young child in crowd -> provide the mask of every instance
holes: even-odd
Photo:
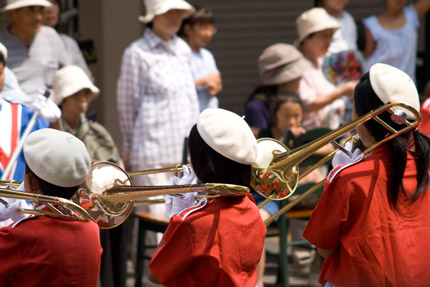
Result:
[[[379,146],[370,153],[363,156],[362,151],[385,138],[390,132],[376,120],[371,120],[356,128],[364,148],[354,150],[354,161],[350,162],[346,161],[331,172],[326,182],[324,191],[309,221],[303,236],[318,248],[318,252],[325,258],[319,281],[324,286],[426,286],[430,280],[427,261],[430,255],[430,223],[428,219],[428,211],[430,207],[429,179],[430,151],[430,139],[417,129],[410,130]],[[406,103],[419,112],[420,107],[417,90],[412,80],[405,72],[385,64],[375,64],[361,79],[355,90],[353,118],[357,118],[387,103]],[[379,115],[382,120],[396,130],[406,127],[387,111]],[[409,122],[416,120],[414,114],[408,111],[401,110]]]
[[[195,7],[195,12],[190,16],[184,19],[178,35],[186,41],[190,47],[192,51],[191,69],[197,90],[200,109],[201,111],[207,108],[216,108],[220,105],[216,95],[222,90],[222,84],[221,75],[216,65],[215,59],[210,51],[204,48],[209,44],[216,32],[215,19],[212,11],[205,8]]]
[[[149,278],[154,283],[160,283],[168,287],[173,286],[255,286],[257,278],[256,266],[260,259],[263,250],[266,228],[262,220],[258,209],[250,194],[246,194],[202,200],[193,206],[184,210],[173,216],[160,244],[153,256],[150,266]],[[246,122],[239,116],[231,112],[221,109],[206,109],[200,115],[196,124],[191,130],[189,137],[189,149],[192,166],[198,179],[203,183],[225,183],[245,186],[249,186],[251,178],[251,165],[257,158],[257,146],[255,137]]]

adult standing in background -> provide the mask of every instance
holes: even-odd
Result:
[[[385,10],[379,14],[368,17],[363,21],[366,29],[365,53],[366,61],[364,72],[369,71],[370,67],[377,63],[383,63],[391,65],[405,72],[415,81],[416,60],[417,48],[417,38],[418,40],[417,30],[419,26],[419,18],[423,16],[430,8],[430,0],[420,0],[410,5],[408,0],[385,0]]]
[[[94,80],[92,74],[86,62],[77,42],[74,38],[68,35],[63,33],[59,33],[59,34],[72,58],[72,64],[78,66],[84,70],[84,71],[93,82]],[[61,9],[60,0],[49,0],[53,5],[45,8],[43,12],[43,25],[51,27],[57,30],[59,25]]]
[[[9,52],[7,66],[14,72],[23,91],[33,98],[40,94],[40,91],[51,87],[54,72],[63,66],[71,63],[71,58],[65,47],[64,43],[56,31],[50,27],[42,26],[42,16],[44,8],[52,5],[48,0],[7,0],[6,5],[2,11],[6,12],[11,24],[6,28],[0,31],[0,41],[5,45]]]
[[[328,13],[322,8],[312,8],[302,13],[296,20],[296,25],[298,37],[296,44],[300,49],[306,59],[311,63],[311,67],[303,73],[299,89],[299,95],[303,102],[305,112],[303,122],[303,128],[308,129],[321,127],[335,129],[340,125],[340,115],[345,107],[345,102],[340,99],[343,96],[352,97],[356,82],[347,82],[336,87],[326,79],[322,71],[322,66],[320,58],[326,55],[336,30],[340,28],[340,25],[329,17]]]
[[[192,50],[191,70],[195,81],[199,101],[200,111],[201,111],[207,108],[219,108],[219,101],[216,95],[222,90],[222,84],[221,75],[216,65],[215,59],[210,51],[204,48],[209,43],[216,32],[215,19],[212,11],[204,8],[195,7],[196,11],[190,16],[183,20],[181,28],[177,34],[186,41]]]
[[[135,41],[124,51],[118,83],[117,90],[118,111],[123,138],[123,161],[134,170],[140,170],[156,168],[170,167],[181,162],[185,138],[197,120],[199,112],[199,106],[193,77],[190,69],[191,55],[191,48],[177,34],[184,18],[192,13],[194,9],[190,4],[182,0],[145,0],[146,10],[146,15],[138,18],[147,25],[142,38]],[[160,173],[133,178],[135,185],[163,185],[167,184],[172,175],[167,173]],[[138,206],[140,210],[165,213],[165,205]],[[156,243],[156,238],[152,237],[152,243]]]

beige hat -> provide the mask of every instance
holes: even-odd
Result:
[[[222,109],[210,108],[202,111],[197,122],[197,130],[202,138],[210,147],[223,156],[233,161],[243,164],[250,165],[257,159],[257,142],[250,128],[243,118],[232,112]]]
[[[313,33],[329,29],[336,29],[340,28],[340,24],[330,18],[329,14],[325,10],[324,8],[312,8],[302,13],[296,20],[296,27],[298,36],[298,40],[294,43],[297,45],[301,43],[306,37]]]
[[[282,43],[277,43],[266,48],[259,57],[258,62],[260,77],[264,85],[282,84],[301,77],[304,71],[305,71],[312,66],[295,47],[291,45]]]
[[[379,63],[372,65],[369,71],[369,78],[372,88],[377,96],[384,104],[391,103],[404,103],[409,105],[417,111],[420,111],[419,95],[416,86],[410,76],[401,70],[386,64]],[[415,116],[410,111],[400,108],[396,108],[396,110],[400,110],[406,113],[407,119],[414,120]]]
[[[52,3],[50,1],[44,0],[7,0],[6,5],[2,10],[3,12],[6,11],[18,9],[23,7],[32,6],[39,6],[48,7],[52,6]]]
[[[93,84],[87,75],[80,67],[72,65],[63,67],[54,74],[53,83],[54,97],[54,101],[58,106],[62,103],[64,99],[75,94],[83,89],[89,89],[92,93],[90,100],[94,99],[99,93],[99,89]]]
[[[8,52],[6,47],[1,43],[0,44],[0,53],[2,53],[5,61],[7,60]]]
[[[52,184],[63,187],[71,187],[80,185],[86,179],[91,167],[91,160],[85,145],[81,140],[69,133],[53,129],[48,128],[35,131],[30,134],[25,141],[23,149],[25,160],[30,169],[40,178]]]
[[[138,17],[139,21],[144,23],[148,23],[152,21],[154,17],[160,15],[164,14],[170,10],[176,9],[179,10],[185,10],[189,13],[184,14],[184,18],[185,18],[191,15],[195,11],[194,7],[187,2],[183,0],[144,0],[146,9],[146,15]]]

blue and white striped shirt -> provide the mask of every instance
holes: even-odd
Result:
[[[131,165],[143,164],[150,166],[180,163],[182,158],[184,137],[188,136],[191,127],[196,123],[199,112],[196,90],[190,68],[191,50],[183,40],[176,36],[168,41],[164,41],[147,28],[144,33],[143,37],[135,41],[125,50],[122,61],[120,76],[118,80],[117,93],[118,110],[123,137],[123,150],[130,153],[130,161]]]

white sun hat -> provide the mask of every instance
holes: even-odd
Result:
[[[139,16],[138,20],[144,23],[148,23],[152,21],[154,17],[160,15],[164,14],[170,10],[176,9],[179,10],[184,10],[188,12],[184,14],[184,18],[185,18],[192,14],[195,10],[193,6],[187,2],[183,0],[145,0],[146,14],[143,16]]]
[[[233,161],[243,164],[249,165],[255,162],[257,155],[257,142],[249,126],[242,117],[232,112],[223,109],[213,108],[202,110],[197,122],[197,130],[202,138],[210,147],[223,156]]]
[[[306,11],[301,14],[296,20],[296,27],[299,40],[295,41],[295,45],[300,44],[305,38],[311,34],[329,29],[336,29],[336,30],[340,28],[340,24],[335,21],[331,19],[329,15],[324,8],[313,8]]]
[[[29,6],[36,6],[51,7],[52,5],[52,3],[50,1],[46,0],[7,0],[6,2],[6,6],[2,9],[3,13],[5,11],[13,10]]]
[[[399,69],[389,65],[381,63],[377,63],[372,66],[369,71],[369,78],[372,88],[377,96],[384,104],[391,103],[403,103],[407,104],[413,108],[418,112],[420,111],[420,106],[419,95],[415,84],[408,74]],[[413,113],[405,109],[399,108],[394,108],[405,112],[408,120],[415,120],[415,117]]]
[[[1,43],[0,44],[0,53],[2,53],[5,61],[7,60],[8,52],[6,47]]]
[[[91,93],[90,101],[94,99],[99,93],[99,89],[93,84],[87,75],[82,68],[72,65],[68,65],[55,72],[53,79],[54,101],[59,106],[64,100],[66,98],[75,94],[83,89],[90,89]]]
[[[86,147],[84,143],[72,134],[54,129],[47,128],[35,131],[30,134],[25,141],[23,149],[25,160],[32,172],[42,179],[52,184],[63,187],[70,187],[77,186],[84,182],[91,168],[91,160]]]

